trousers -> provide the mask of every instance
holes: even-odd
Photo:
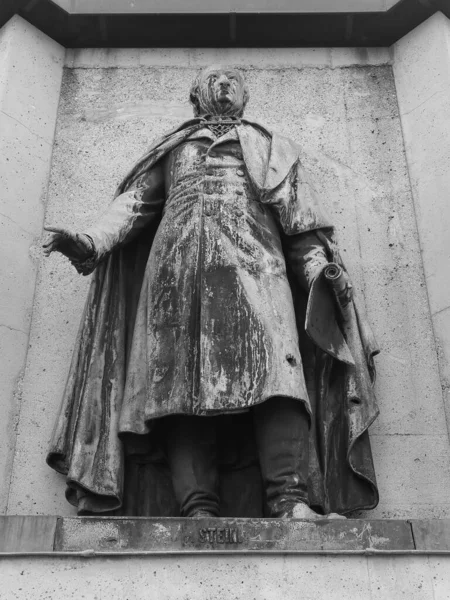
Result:
[[[261,404],[255,406],[251,409],[258,457],[267,504],[271,518],[280,516],[299,502],[308,503],[307,485],[309,454],[309,416],[300,401],[282,397],[274,397]],[[179,503],[181,516],[189,517],[200,511],[206,511],[216,516],[220,516],[220,509],[217,434],[215,427],[211,425],[211,418],[200,416],[175,416],[168,419],[166,434],[167,446],[167,455],[176,498]]]

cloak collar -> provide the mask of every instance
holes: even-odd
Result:
[[[261,125],[251,121],[243,120],[236,127],[237,134],[240,142],[246,167],[253,182],[262,195],[266,194],[278,186],[286,177],[292,167],[299,159],[299,147],[288,138],[271,132]],[[116,196],[122,193],[140,176],[170,151],[193,135],[203,129],[205,123],[204,119],[196,118],[184,123],[153,144],[146,153],[134,166],[126,176],[117,189]]]

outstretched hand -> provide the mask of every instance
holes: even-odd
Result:
[[[89,257],[92,253],[92,246],[88,237],[82,234],[78,234],[68,229],[56,227],[44,227],[45,230],[52,233],[43,247],[45,256],[48,257],[52,252],[57,251],[68,257],[71,260],[83,261]]]

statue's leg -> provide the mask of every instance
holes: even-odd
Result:
[[[274,397],[253,408],[254,427],[262,477],[266,493],[266,500],[272,517],[316,519],[322,517],[309,508],[307,487],[309,456],[309,417],[302,403],[292,399],[280,397]]]
[[[180,506],[180,514],[185,517],[200,516],[218,516],[219,512],[217,447],[215,419],[210,417],[184,416],[167,417],[166,429],[167,449],[167,456],[171,473],[175,495]]]

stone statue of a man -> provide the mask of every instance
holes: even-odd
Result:
[[[83,514],[120,510],[127,481],[126,466],[129,455],[154,456],[170,471],[173,495],[182,517],[220,516],[224,446],[249,447],[262,481],[261,516],[308,518],[376,506],[378,496],[367,430],[378,414],[372,389],[374,342],[369,329],[354,307],[350,285],[344,285],[344,304],[350,303],[345,319],[323,271],[330,262],[341,264],[332,236],[334,230],[302,168],[297,145],[242,116],[249,94],[240,71],[212,66],[199,74],[190,91],[195,117],[154,144],[120,184],[115,199],[96,224],[82,234],[50,226],[52,234],[45,246],[47,255],[59,250],[85,275],[94,272],[65,393],[47,462],[68,477],[67,499]],[[227,444],[223,442],[223,424],[228,417]],[[243,507],[234,516],[249,515]],[[238,486],[232,494],[243,495]],[[348,283],[344,269],[341,279]]]

